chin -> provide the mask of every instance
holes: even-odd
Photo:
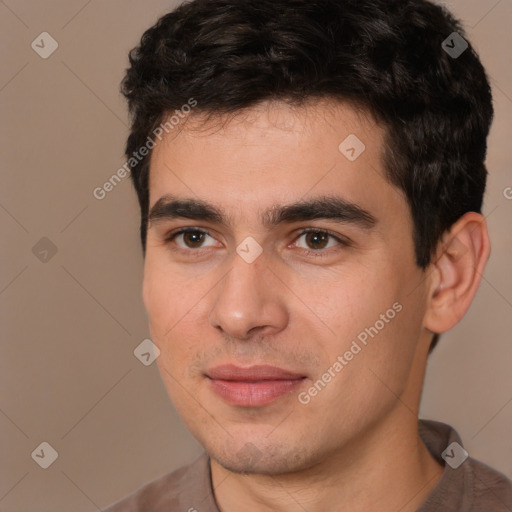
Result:
[[[258,445],[249,441],[241,443],[241,447],[237,450],[233,450],[233,445],[240,445],[231,440],[224,449],[212,448],[207,450],[211,458],[224,468],[231,472],[239,474],[257,474],[273,476],[300,471],[309,468],[313,463],[310,457],[305,453],[304,449],[288,446],[279,445],[263,442]]]

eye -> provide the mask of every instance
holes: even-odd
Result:
[[[166,237],[166,242],[169,243],[176,240],[176,245],[181,249],[187,250],[192,249],[200,249],[206,247],[216,245],[212,243],[206,246],[202,245],[207,237],[213,239],[207,232],[196,228],[183,228],[172,233]]]
[[[348,247],[351,244],[349,240],[333,234],[328,231],[315,228],[309,228],[302,231],[295,240],[294,245],[300,248],[307,256],[320,257],[328,255],[333,247],[340,246]],[[216,240],[204,230],[192,227],[182,228],[168,234],[165,239],[166,244],[174,243],[179,251],[195,252],[199,253],[199,250],[215,246]],[[207,243],[209,238],[211,241]]]
[[[295,245],[305,250],[308,254],[312,254],[314,256],[321,256],[325,253],[327,249],[341,245],[342,246],[347,246],[349,245],[348,241],[344,240],[339,237],[332,234],[327,231],[313,228],[302,231],[296,240]],[[303,238],[302,246],[298,241]]]

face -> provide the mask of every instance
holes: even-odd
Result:
[[[150,172],[150,215],[144,273],[143,298],[148,314],[152,339],[162,353],[157,360],[164,384],[180,416],[213,459],[232,471],[277,474],[307,468],[353,445],[397,409],[396,396],[407,392],[409,374],[420,338],[424,335],[423,321],[426,305],[424,275],[415,263],[410,210],[402,193],[385,180],[382,159],[384,131],[366,115],[345,104],[319,102],[295,109],[282,103],[264,103],[234,118],[207,122],[196,113],[154,148]]]

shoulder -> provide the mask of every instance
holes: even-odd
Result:
[[[502,473],[482,462],[471,457],[463,447],[462,441],[456,430],[447,424],[436,421],[419,419],[419,432],[425,444],[433,456],[445,467],[440,480],[418,512],[443,511],[474,512],[512,512],[512,482]]]
[[[473,476],[473,506],[475,510],[503,511],[503,512],[512,510],[512,481],[500,472],[478,460],[471,458],[469,459]]]
[[[143,485],[127,496],[109,506],[104,512],[145,512],[149,510],[153,512],[165,511],[170,512],[175,511],[186,512],[193,509],[198,504],[212,499],[211,493],[209,469],[209,459],[207,453],[203,452],[200,456],[190,463],[163,475]]]

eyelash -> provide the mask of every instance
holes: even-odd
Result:
[[[297,236],[294,241],[295,242],[303,235],[311,232],[324,234],[335,240],[343,247],[348,247],[351,245],[349,241],[345,239],[343,239],[327,230],[316,228],[304,228]],[[211,237],[208,231],[198,228],[187,227],[189,228],[181,228],[176,231],[171,232],[165,237],[164,242],[167,245],[171,243],[176,237],[182,234],[193,232],[205,234]],[[314,250],[302,249],[302,252],[308,256],[317,257],[324,257],[331,251],[328,249],[322,249]],[[200,248],[196,249],[190,248],[188,249],[178,248],[172,250],[179,251],[183,251],[187,253],[194,253],[194,255],[200,256],[205,248]],[[329,249],[335,249],[334,247]]]

